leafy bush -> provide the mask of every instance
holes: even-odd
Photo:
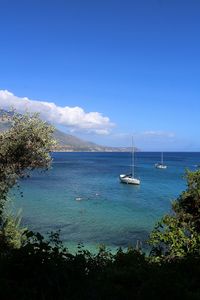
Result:
[[[199,170],[195,172],[191,172],[187,171],[186,175],[187,183],[187,188],[178,198],[172,205],[173,211],[173,215],[165,215],[152,232],[150,238],[150,243],[153,247],[151,253],[153,258],[157,260],[163,259],[168,260],[174,259],[180,257],[180,258],[188,255],[192,255],[199,256],[200,252],[200,172]]]

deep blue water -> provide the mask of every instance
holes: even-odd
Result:
[[[120,183],[118,178],[119,174],[130,171],[130,153],[53,153],[54,158],[51,170],[44,173],[34,171],[31,178],[21,181],[22,198],[17,190],[15,190],[14,208],[22,208],[23,223],[31,229],[45,233],[54,230],[61,229],[61,237],[66,244],[72,247],[81,241],[91,249],[102,242],[112,248],[120,246],[125,247],[131,244],[135,245],[137,240],[145,240],[149,232],[161,216],[170,211],[171,203],[185,187],[185,181],[183,177],[185,169],[196,170],[196,165],[200,163],[200,153],[164,153],[164,160],[168,167],[165,171],[154,168],[154,164],[160,160],[160,154],[137,152],[136,157],[136,174],[141,180],[141,186],[128,185]]]

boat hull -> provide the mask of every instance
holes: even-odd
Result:
[[[155,167],[159,169],[166,169],[168,167],[166,165],[160,164],[155,164]]]
[[[123,174],[122,173],[119,177],[121,182],[123,183],[135,185],[140,185],[140,180],[131,176]]]

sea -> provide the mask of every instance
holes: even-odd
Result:
[[[95,252],[102,243],[109,249],[113,250],[122,247],[135,246],[138,240],[145,245],[150,232],[163,215],[171,212],[171,204],[187,186],[184,176],[186,169],[196,171],[200,162],[200,153],[164,153],[164,162],[168,169],[156,169],[154,165],[160,161],[160,153],[146,152],[136,152],[135,157],[135,169],[136,177],[141,179],[141,185],[137,186],[120,183],[119,175],[131,171],[131,153],[109,153],[85,152],[52,153],[53,162],[49,171],[33,171],[30,178],[21,180],[19,187],[12,190],[10,209],[15,213],[21,211],[22,225],[34,231],[38,231],[45,235],[53,231],[60,231],[60,238],[68,249],[74,252],[80,242],[88,249]]]

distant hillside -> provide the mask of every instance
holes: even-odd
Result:
[[[113,147],[103,146],[90,142],[81,139],[72,135],[62,132],[57,129],[55,131],[55,138],[58,142],[58,146],[53,150],[58,151],[70,151],[74,152],[78,151],[97,152],[125,152],[130,151],[130,148],[120,147]]]
[[[79,152],[83,151],[88,152],[125,152],[130,151],[130,148],[122,147],[113,147],[101,146],[94,143],[83,140],[75,136],[68,134],[65,133],[57,129],[55,129],[55,131],[54,135],[56,140],[57,140],[58,144],[53,150],[53,151],[66,152]],[[4,118],[3,120],[1,117],[1,113],[0,115],[0,131],[3,131],[9,129],[10,123],[10,121]]]
[[[85,141],[79,138],[69,134],[67,134],[57,129],[55,129],[55,133],[54,134],[55,138],[58,142],[58,146],[55,148],[59,151],[63,151],[61,150],[68,151],[98,151],[99,146],[93,143]]]

